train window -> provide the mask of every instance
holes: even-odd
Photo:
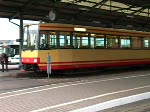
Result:
[[[24,51],[26,49],[27,51],[28,47],[28,36],[29,34],[28,27],[25,27],[24,29],[24,33],[23,46]]]
[[[37,49],[38,45],[37,47],[37,40],[36,42],[38,35],[38,29],[37,25],[33,25],[29,26],[26,26],[24,32],[23,48],[24,50],[29,49],[27,50],[32,50]]]
[[[144,37],[143,40],[143,47],[145,48],[149,48],[150,46],[150,38],[148,37]]]
[[[121,46],[121,48],[131,48],[131,41],[130,37],[120,36]]]
[[[105,48],[105,44],[103,43],[105,43],[104,40],[105,42],[104,35],[98,34],[97,34],[91,34],[91,48]]]
[[[47,32],[45,31],[41,31],[40,38],[40,49],[43,50],[49,49],[48,45]]]
[[[71,41],[71,33],[69,32],[59,32],[59,38],[60,48],[72,48]]]
[[[141,48],[142,44],[141,43],[141,39],[142,41],[141,37],[132,37],[132,47],[133,49],[137,49]]]
[[[28,37],[27,42],[28,40],[28,49],[30,50],[34,50],[36,45],[36,36],[37,38],[36,34],[37,36],[36,32],[32,31],[30,31]]]
[[[92,35],[90,38],[91,43],[90,41],[91,45],[91,48],[94,48],[95,46],[94,37]]]
[[[77,32],[73,33],[73,44],[74,48],[86,48],[84,49],[89,48],[88,45],[89,45],[88,42],[88,34],[86,33],[80,33]]]
[[[105,47],[110,48],[118,48],[119,43],[118,38],[117,36],[110,35],[106,35],[107,38],[106,43],[107,46]]]
[[[84,47],[87,48],[88,48],[88,37],[82,37],[82,41],[81,39],[82,43],[82,47],[81,48],[83,47],[84,49]]]
[[[96,44],[95,48],[104,48],[104,38],[100,38],[99,37],[95,38],[95,46]]]
[[[48,37],[48,42],[49,40],[48,44],[49,42],[49,47],[53,49],[56,48],[57,43],[56,45],[57,41],[56,43],[56,33],[54,32],[49,32]]]

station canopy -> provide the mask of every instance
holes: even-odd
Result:
[[[23,19],[26,20],[32,20],[48,22],[50,23],[53,22],[65,23],[74,24],[86,25],[103,27],[110,28],[128,29],[131,30],[150,31],[150,0],[97,0],[0,0],[0,17],[12,19],[19,19],[21,14],[22,16],[23,14]],[[55,15],[51,14],[52,11]]]

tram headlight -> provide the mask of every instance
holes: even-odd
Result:
[[[34,62],[37,62],[37,59],[34,59]]]

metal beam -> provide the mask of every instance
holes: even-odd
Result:
[[[97,7],[98,6],[100,7],[99,8],[108,1],[110,0],[102,0],[101,2],[97,3],[96,2],[96,6],[95,4],[91,9],[91,10]],[[101,6],[99,6],[99,5],[100,5]]]
[[[99,6],[100,4],[99,8],[104,5],[107,1],[108,1],[110,0],[104,0],[99,3],[101,4],[98,3]],[[111,2],[111,0],[109,1]]]
[[[100,5],[100,7],[108,1],[109,0],[103,0],[100,2],[95,4],[93,7],[87,9],[90,9],[88,10],[83,11],[81,12],[80,10],[79,14],[76,15],[79,15],[75,18],[79,18],[82,14],[82,17],[84,13],[85,14],[94,9],[98,6]]]
[[[25,10],[28,6],[33,5],[31,4],[37,0],[28,0],[28,1],[25,5],[24,3],[22,7],[20,7],[20,10],[23,10],[21,11]],[[19,12],[15,13],[14,15],[11,15],[13,16],[9,18],[10,20],[15,18],[17,16],[19,16],[17,15],[21,12]],[[22,13],[23,13],[24,12],[22,12]]]
[[[140,12],[144,10],[146,8],[143,7],[129,14],[133,15],[138,12]]]

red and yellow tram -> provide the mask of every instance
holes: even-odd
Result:
[[[66,70],[71,69],[92,68],[122,66],[126,66],[141,65],[150,64],[150,33],[148,32],[124,30],[120,29],[112,29],[87,26],[73,25],[68,24],[48,23],[41,23],[37,25],[28,25],[25,27],[24,36],[22,55],[22,62],[24,70],[32,70],[37,71],[35,70],[46,71],[47,69],[47,53],[52,57],[52,61],[51,65],[53,70]]]

